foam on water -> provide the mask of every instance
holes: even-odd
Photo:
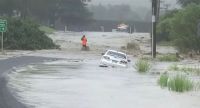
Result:
[[[200,98],[186,94],[181,95],[163,90],[157,85],[157,76],[145,75],[140,75],[139,73],[132,71],[135,70],[131,67],[127,68],[102,68],[98,66],[98,60],[89,60],[82,62],[77,63],[77,61],[72,65],[73,60],[70,61],[62,60],[61,61],[51,62],[39,64],[23,67],[18,69],[14,72],[9,75],[9,87],[10,87],[17,92],[17,95],[21,102],[33,107],[38,108],[125,108],[147,108],[145,107],[152,108],[199,108],[200,104],[199,102]]]

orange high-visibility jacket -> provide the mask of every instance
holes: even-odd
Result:
[[[87,38],[85,37],[83,38],[82,39],[82,45],[86,46],[87,44]]]

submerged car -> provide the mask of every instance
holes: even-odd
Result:
[[[114,66],[121,67],[126,67],[128,66],[128,62],[130,62],[130,60],[128,60],[127,55],[125,53],[116,51],[114,50],[109,50],[104,54],[103,55],[100,62],[100,67],[105,67],[112,66],[116,67]]]

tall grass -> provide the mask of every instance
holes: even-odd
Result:
[[[149,71],[151,67],[150,63],[146,60],[143,60],[141,59],[137,61],[134,66],[137,71],[141,73],[144,73]]]
[[[161,61],[172,62],[176,62],[180,60],[175,56],[177,55],[174,54],[167,54],[169,55],[165,55],[158,57],[158,60]]]
[[[167,87],[167,84],[169,77],[167,74],[162,74],[159,79],[158,82],[159,84],[162,88]]]
[[[179,74],[176,75],[172,77],[167,76],[169,75],[161,75],[158,82],[159,82],[159,84],[162,88],[167,87],[169,90],[179,92],[183,92],[192,90],[194,86],[194,84],[190,79],[183,75]]]
[[[168,85],[168,89],[172,91],[181,92],[189,91],[193,89],[193,85],[194,86],[192,81],[187,78],[186,76],[178,74],[179,75],[177,75],[174,77],[170,79],[169,78]]]

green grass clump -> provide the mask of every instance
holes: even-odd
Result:
[[[150,70],[151,67],[149,62],[147,60],[143,60],[142,59],[138,60],[135,64],[135,66],[134,66],[137,71],[141,73],[144,73]]]
[[[182,75],[176,75],[176,76],[170,79],[169,80],[168,85],[168,89],[172,91],[181,92],[189,91],[193,89],[194,85],[192,81],[187,78],[186,76]]]
[[[167,74],[162,74],[159,79],[158,82],[159,84],[162,88],[167,87],[167,84],[169,77]]]
[[[55,30],[49,27],[45,26],[40,26],[39,29],[47,34],[53,34],[51,33],[55,32]]]
[[[194,86],[193,82],[188,78],[187,77],[183,75],[178,74],[175,76],[170,78],[168,75],[161,75],[159,80],[159,84],[163,89],[163,87],[167,87],[169,90],[177,92],[183,92],[192,90]]]
[[[159,57],[159,59],[158,57],[159,61],[163,61],[170,62],[176,62],[180,60],[175,56],[177,55],[173,54],[167,54],[169,55],[164,55]]]

